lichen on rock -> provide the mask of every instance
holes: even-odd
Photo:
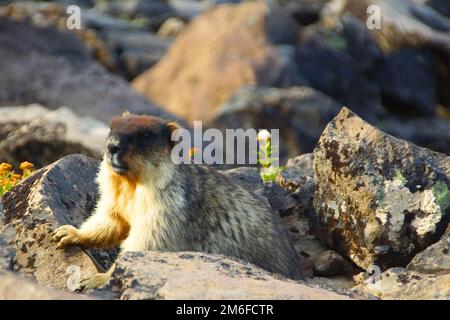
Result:
[[[413,256],[438,240],[445,230],[450,217],[447,202],[450,183],[450,158],[446,156],[395,138],[375,128],[357,116],[347,108],[343,108],[336,118],[325,129],[314,152],[314,167],[316,187],[314,206],[322,224],[318,231],[337,251],[348,256],[359,266],[366,269],[375,264],[384,269],[397,266],[404,267],[411,260]]]

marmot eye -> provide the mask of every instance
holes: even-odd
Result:
[[[141,136],[145,138],[149,138],[153,135],[152,132],[148,131],[144,131],[140,133]]]

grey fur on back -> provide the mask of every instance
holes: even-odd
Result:
[[[169,183],[157,194],[166,209],[166,223],[159,233],[160,245],[152,249],[164,251],[198,251],[221,254],[250,262],[271,272],[278,273],[293,279],[302,279],[300,259],[292,244],[286,227],[277,213],[273,213],[267,205],[241,186],[223,174],[211,168],[197,165],[178,165],[175,169]]]

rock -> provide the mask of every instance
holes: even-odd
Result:
[[[437,11],[429,8],[429,6],[424,6],[416,5],[411,7],[411,12],[416,18],[430,27],[434,29],[439,31],[446,32],[450,31],[450,22]]]
[[[203,12],[208,9],[208,4],[210,5],[212,4],[207,1],[185,0],[169,0],[169,4],[174,10],[177,16],[182,19],[188,21],[193,19],[199,15]]]
[[[230,4],[233,3],[238,4],[236,3],[241,3],[246,0],[207,0],[207,1],[210,6],[217,5],[225,4],[230,3]]]
[[[438,84],[437,91],[438,101],[440,105],[437,110],[439,114],[445,118],[450,119],[450,92],[448,89],[450,86],[450,55],[437,55],[436,63],[438,71]]]
[[[159,61],[167,51],[171,44],[171,40],[163,39],[154,35],[145,30],[135,30],[108,30],[101,32],[99,36],[104,40],[110,50],[117,53],[118,63],[126,79],[131,80]]]
[[[276,183],[270,183],[264,184],[259,174],[259,170],[257,168],[243,167],[233,169],[224,171],[225,174],[240,184],[244,186],[247,190],[251,190],[253,194],[265,202],[273,209],[275,214],[281,214],[285,211],[294,206],[295,203],[290,198],[285,198],[286,192],[283,188]]]
[[[170,6],[168,2],[164,0],[151,0],[153,1],[139,0],[126,1],[120,0],[114,0],[112,1],[96,1],[95,9],[103,13],[123,19],[134,21],[139,21],[152,30],[156,32],[163,22],[170,17],[175,15],[174,9]]]
[[[95,9],[89,10],[81,10],[81,21],[82,29],[92,29],[99,32],[106,31],[120,31],[118,30],[128,31],[132,30],[137,31],[141,31],[145,30],[145,26],[137,25],[127,21],[101,12]]]
[[[437,71],[431,51],[426,49],[405,48],[390,54],[383,58],[382,62],[377,69],[376,77],[382,92],[383,101],[383,105],[394,111],[408,115],[415,114],[433,116],[435,112],[437,105],[436,86],[437,88]]]
[[[218,300],[231,299],[235,300],[240,299],[348,299],[348,297],[318,288],[309,287],[303,284],[273,275],[248,263],[229,259],[221,255],[214,255],[192,252],[179,252],[175,253],[161,252],[128,252],[118,259],[117,266],[111,280],[105,289],[97,291],[93,294],[100,296],[114,292],[117,298],[125,300],[144,299],[161,299],[165,300],[180,299],[211,299]]]
[[[395,266],[405,266],[419,252],[438,240],[442,235],[448,222],[450,211],[449,195],[450,177],[450,161],[447,156],[414,145],[386,134],[371,126],[348,109],[344,107],[339,114],[325,129],[314,152],[314,175],[316,186],[314,206],[322,225],[318,233],[322,235],[332,247],[342,254],[349,257],[360,267],[367,269],[374,264],[383,269]]]
[[[10,272],[0,270],[0,300],[81,300],[85,300],[92,299],[85,295],[75,294],[66,292],[49,288],[24,279]]]
[[[288,62],[289,54],[286,50],[286,45],[292,45],[296,38],[298,26],[288,13],[276,8],[271,8],[262,2],[248,2],[236,5],[225,5],[214,7],[192,21],[181,35],[177,37],[167,55],[153,67],[135,79],[132,84],[135,89],[172,112],[189,121],[195,120],[211,120],[221,104],[227,101],[237,89],[244,85],[257,84],[269,86],[281,82],[286,86],[299,84],[297,79],[286,79],[286,74],[291,74],[288,69],[295,68],[294,61]],[[275,45],[284,45],[280,49]]]
[[[143,21],[139,19],[128,21],[123,18],[110,15],[96,9],[82,8],[80,14],[80,29],[69,31],[67,27],[68,16],[66,12],[68,3],[28,2],[12,3],[5,7],[0,7],[0,16],[8,17],[20,21],[25,21],[34,26],[47,28],[54,27],[64,33],[70,32],[82,41],[90,55],[110,71],[130,80],[151,66],[163,56],[171,42],[167,39],[161,39],[150,32]]]
[[[346,262],[339,254],[331,250],[328,250],[323,252],[314,259],[314,271],[315,275],[324,277],[328,277],[338,275],[342,273],[345,267]]]
[[[329,17],[335,22],[330,25],[339,26],[341,18],[349,13],[358,18],[362,24],[373,23],[376,19],[368,19],[368,6],[376,6],[382,14],[381,25],[367,28],[366,32],[370,32],[374,37],[380,48],[392,58],[390,54],[405,48],[418,48],[425,51],[433,51],[433,61],[426,61],[416,62],[410,57],[405,62],[399,61],[400,65],[411,64],[418,64],[420,67],[417,73],[419,80],[424,86],[423,91],[420,85],[411,84],[411,79],[416,77],[412,75],[404,79],[409,86],[413,85],[418,92],[412,92],[414,97],[419,97],[418,102],[410,100],[414,111],[429,107],[430,96],[434,93],[429,90],[430,86],[423,78],[428,78],[434,72],[428,68],[434,63],[439,74],[438,90],[439,104],[449,107],[450,100],[447,88],[449,87],[448,60],[450,53],[450,38],[448,34],[450,24],[447,19],[423,3],[427,1],[405,0],[334,0],[329,2],[336,6],[326,6],[322,12],[323,20],[327,21]],[[398,71],[393,74],[388,71],[388,77],[400,79],[402,76],[416,73],[413,67],[403,71]],[[408,100],[405,93],[395,92],[394,96],[401,96],[402,100]],[[386,98],[386,91],[390,91],[389,87],[385,86],[384,91],[384,98]],[[363,116],[361,112],[348,103],[348,105]],[[404,85],[400,82],[395,85],[404,88]],[[329,7],[334,7],[333,12],[329,12]]]
[[[11,243],[15,251],[13,267],[19,274],[35,280],[40,284],[60,289],[66,288],[72,272],[79,270],[82,279],[108,267],[112,260],[113,253],[107,253],[98,251],[82,250],[77,247],[72,247],[66,250],[57,250],[55,242],[51,241],[52,231],[60,225],[67,224],[78,226],[89,216],[96,204],[97,188],[95,178],[98,167],[98,161],[79,155],[70,155],[34,173],[5,194],[3,198],[4,211],[7,223],[6,228],[14,229],[14,236]]]
[[[326,95],[307,87],[295,87],[283,89],[249,86],[238,90],[227,103],[223,104],[210,126],[223,130],[237,128],[250,129],[248,128],[265,129],[279,128],[280,144],[279,148],[280,159],[282,163],[291,157],[312,151],[321,133],[329,121],[339,112],[340,106]]]
[[[320,19],[320,13],[323,7],[329,0],[319,0],[321,1],[313,0],[299,0],[295,1],[291,1],[286,4],[286,7],[292,15],[296,21],[300,23],[301,25],[306,26],[312,24],[316,22]]]
[[[305,154],[289,159],[287,162],[286,167],[288,168],[293,167],[297,169],[300,173],[306,176],[312,176],[314,175],[313,168],[314,154],[312,153],[307,153],[309,154]]]
[[[3,270],[12,270],[12,263],[14,255],[14,251],[10,244],[12,242],[13,234],[10,229],[6,229],[6,232],[4,227],[5,221],[4,223],[5,217],[3,211],[3,206],[0,200],[0,272]]]
[[[4,226],[4,216],[3,212],[0,212],[0,217],[1,221],[0,222],[0,270],[12,270],[13,265],[13,261],[15,253],[13,247],[11,246],[14,236],[14,229],[10,228]],[[0,211],[2,210],[2,206],[0,202]]]
[[[313,154],[305,154],[292,159],[289,159],[285,169],[281,171],[278,180],[279,184],[287,191],[290,199],[291,199],[290,203],[294,203],[295,205],[291,211],[298,215],[304,215],[314,217],[315,215],[313,205],[313,201],[315,186],[312,164],[313,162]]]
[[[354,290],[358,290],[364,292],[372,294],[382,299],[389,300],[393,299],[398,300],[434,300],[438,299],[442,300],[446,300],[450,299],[450,274],[440,275],[426,275],[404,270],[403,268],[391,268],[381,274],[367,280],[362,284],[355,287]]]
[[[4,225],[4,219],[3,206],[1,202],[0,203],[0,227],[1,229]]]
[[[440,241],[430,246],[423,251],[417,254],[407,266],[406,269],[408,271],[412,271],[425,274],[450,274],[450,223],[447,232]]]
[[[371,278],[364,277],[357,287],[353,289],[373,294],[383,299],[444,299],[448,300],[450,296],[450,233],[450,224],[446,232],[442,237],[440,241],[430,246],[426,249],[416,255],[406,268],[392,268],[380,274],[376,273]]]
[[[18,167],[21,162],[29,161],[39,168],[54,162],[64,156],[73,153],[80,153],[97,158],[101,158],[104,143],[109,131],[108,125],[88,117],[78,117],[70,108],[62,107],[52,111],[36,104],[22,107],[0,107],[0,162],[7,162]]]
[[[350,13],[365,23],[367,19],[367,9],[369,5],[377,5],[382,13],[382,23],[381,28],[374,28],[371,31],[380,42],[384,44],[385,49],[389,51],[395,48],[406,46],[428,45],[437,50],[444,52],[448,55],[450,51],[450,39],[447,33],[450,29],[449,22],[436,11],[425,5],[409,0],[348,0],[342,13]]]
[[[336,277],[330,278],[320,277],[316,277],[309,279],[308,284],[312,286],[318,286],[323,289],[332,291],[338,293],[347,295],[351,295],[354,299],[367,300],[380,300],[375,296],[367,292],[360,290],[354,289],[354,283],[349,281],[345,278],[337,276]]]
[[[283,208],[279,212],[287,226],[293,241],[293,244],[297,251],[302,257],[302,265],[304,274],[310,282],[314,275],[314,260],[329,248],[319,239],[312,232],[318,223],[316,214],[313,206],[313,202],[315,189],[315,183],[313,173],[313,154],[305,154],[288,160],[286,167],[280,174],[277,181],[284,190],[286,194],[280,200],[284,205],[278,207]],[[341,287],[341,282],[337,286],[323,287],[327,289]]]
[[[41,28],[32,26],[26,23],[0,18],[0,67],[1,71],[0,76],[0,104],[7,105],[23,105],[29,103],[39,103],[49,108],[53,109],[63,105],[72,109],[81,116],[89,116],[108,123],[112,117],[126,111],[156,115],[165,118],[174,118],[155,106],[133,91],[124,80],[107,72],[91,58],[82,44],[74,35],[67,32],[61,32],[53,28]],[[21,41],[17,41],[17,34],[21,34]]]
[[[391,116],[383,120],[375,122],[375,126],[381,130],[392,135],[429,149],[450,155],[450,121],[448,120],[434,117],[416,118],[402,118],[395,116]]]
[[[111,28],[119,28],[123,29],[121,21],[108,17],[100,16],[91,10],[86,10],[82,9],[80,13],[80,29],[68,30],[68,22],[67,7],[57,3],[25,1],[27,2],[21,2],[13,3],[5,7],[0,7],[0,16],[29,24],[38,28],[55,28],[59,30],[63,33],[69,32],[82,41],[88,54],[109,70],[114,72],[118,67],[116,62],[113,57],[114,54],[108,49],[101,39],[98,38],[95,29],[98,26],[105,25]]]
[[[110,71],[130,80],[154,64],[166,51],[170,43],[165,39],[161,39],[152,34],[141,22],[127,21],[121,18],[105,14],[95,9],[86,9],[82,8],[80,14],[80,29],[69,31],[82,41],[90,55]],[[55,3],[35,2],[18,2],[5,7],[0,7],[0,15],[20,21],[25,21],[37,27],[54,27],[64,33],[68,33],[67,22],[67,4],[60,5]]]
[[[326,94],[342,104],[354,109],[367,119],[376,119],[384,113],[381,103],[381,97],[379,88],[376,82],[368,77],[378,66],[378,62],[381,57],[381,51],[364,24],[350,16],[346,16],[342,19],[340,28],[331,29],[315,25],[304,29],[301,41],[297,48],[296,59],[300,74],[309,83],[311,87]]]
[[[173,17],[168,19],[162,24],[157,33],[158,36],[163,37],[170,38],[178,36],[185,28],[186,27],[186,23],[181,19],[179,18]]]
[[[429,0],[425,2],[427,3],[426,4],[434,9],[443,15],[450,18],[450,6],[447,0]]]
[[[80,7],[81,8],[92,8],[94,5],[94,0],[55,0],[54,2],[65,6],[76,5]]]

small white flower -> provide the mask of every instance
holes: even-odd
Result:
[[[260,130],[257,137],[258,141],[266,141],[270,139],[271,137],[271,135],[269,131],[265,129],[264,130]]]

